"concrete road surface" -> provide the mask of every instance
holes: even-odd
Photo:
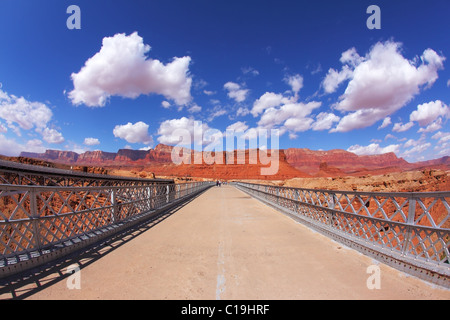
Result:
[[[81,256],[76,262],[81,267],[80,272],[70,276],[62,269],[47,274],[38,280],[18,288],[14,294],[30,299],[243,299],[440,299],[450,299],[450,291],[407,275],[361,254],[309,229],[231,186],[212,188],[171,215],[138,230],[124,239],[115,241],[87,256]],[[8,298],[8,294],[2,294],[0,298]]]

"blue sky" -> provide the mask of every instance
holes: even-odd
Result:
[[[450,3],[446,0],[412,1],[189,1],[76,1],[48,0],[40,1],[0,0],[0,154],[17,155],[22,151],[42,152],[46,149],[72,150],[78,152],[97,149],[114,152],[122,148],[151,148],[160,143],[174,144],[174,130],[179,127],[190,131],[196,123],[204,129],[280,130],[279,148],[309,148],[315,150],[345,149],[360,154],[374,154],[392,151],[409,161],[427,160],[450,155],[449,97],[450,83],[449,59],[450,53]],[[365,23],[370,16],[365,10],[373,3],[381,8],[381,29],[368,29]],[[73,3],[81,9],[81,29],[67,29],[66,21],[71,15],[65,11]]]

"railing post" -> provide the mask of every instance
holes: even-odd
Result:
[[[412,235],[412,229],[414,225],[415,213],[416,203],[416,199],[412,195],[409,199],[409,203],[407,220],[406,222],[408,226],[407,227],[405,235],[404,243],[402,249],[402,254],[404,255],[407,253],[408,247],[411,241]]]
[[[112,189],[111,196],[112,212],[111,216],[112,222],[113,223],[117,222],[118,213],[118,209],[116,197],[116,190],[114,189]]]
[[[32,219],[32,224],[35,241],[35,244],[37,249],[41,249],[42,247],[42,241],[40,233],[39,222],[39,217],[37,205],[36,192],[35,190],[31,190],[30,193],[30,215]]]

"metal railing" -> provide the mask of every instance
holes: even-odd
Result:
[[[194,182],[182,184],[176,184],[171,180],[159,180],[141,179],[134,185],[125,179],[120,179],[118,186],[111,180],[104,179],[106,186],[51,186],[0,184],[0,278],[4,276],[19,272],[28,268],[55,258],[100,240],[139,222],[143,222],[174,205],[180,203],[211,186],[211,182]],[[92,176],[85,176],[89,181],[93,181]]]
[[[52,186],[69,186],[73,187],[94,186],[130,186],[147,185],[164,184],[173,182],[172,180],[164,179],[146,179],[99,174],[95,174],[63,169],[18,163],[0,159],[0,184],[27,185]]]
[[[234,184],[240,189],[302,222],[312,228],[336,240],[397,268],[438,284],[450,287],[450,191],[440,192],[412,193],[394,193],[320,190],[273,186],[238,182]]]

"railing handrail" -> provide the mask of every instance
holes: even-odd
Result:
[[[170,182],[151,185],[97,186],[82,186],[76,187],[54,186],[18,185],[4,184],[0,185],[0,245],[0,278],[5,274],[10,274],[13,270],[11,266],[18,264],[23,260],[29,260],[36,256],[50,255],[54,256],[66,251],[66,243],[78,243],[83,242],[90,245],[95,239],[102,239],[107,234],[118,228],[122,230],[138,221],[144,222],[159,212],[184,201],[213,185],[213,182],[191,182],[176,184]],[[34,265],[30,262],[28,268]]]
[[[233,182],[236,184],[240,183],[245,184],[259,186],[272,187],[282,189],[294,189],[311,192],[335,193],[343,193],[357,195],[387,196],[387,195],[399,197],[426,197],[439,196],[450,197],[450,191],[442,191],[410,192],[399,192],[377,191],[363,191],[347,190],[325,189],[317,189],[296,187],[286,186],[280,186],[264,184],[260,184],[247,182]]]
[[[243,191],[287,214],[317,231],[401,270],[450,288],[450,228],[444,228],[450,221],[450,197],[450,192],[393,192],[367,192],[306,189],[244,182],[235,182],[236,186]],[[443,219],[435,222],[431,212],[433,209],[444,210]],[[362,200],[374,200],[374,212],[369,212],[370,203]],[[309,198],[299,199],[300,193],[307,193]],[[386,203],[391,206],[391,212],[384,212]],[[399,203],[398,198],[403,199]]]

